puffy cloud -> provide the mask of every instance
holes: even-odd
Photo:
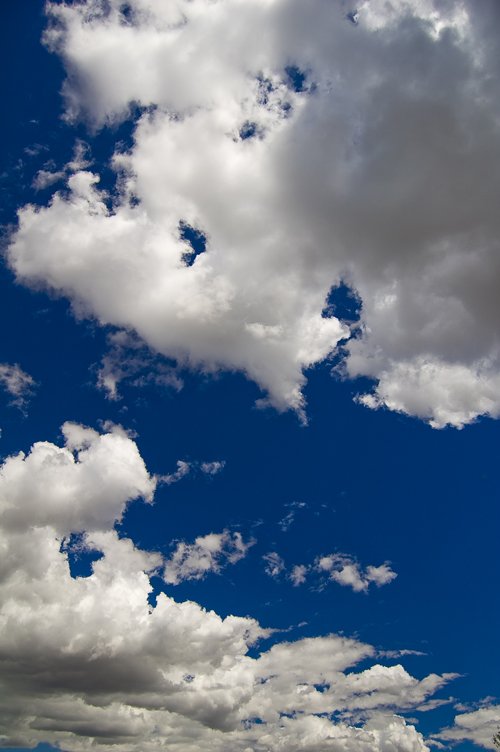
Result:
[[[477,710],[471,712],[458,714],[455,718],[453,726],[444,730],[434,737],[439,740],[454,742],[469,741],[487,749],[495,749],[495,745],[493,739],[498,732],[500,725],[500,705],[492,705],[486,707],[482,707]]]
[[[327,575],[328,579],[341,585],[350,587],[356,592],[368,592],[370,585],[374,584],[378,587],[388,584],[397,577],[397,573],[392,570],[388,563],[377,566],[369,565],[364,568],[351,555],[340,553],[333,554],[317,557],[313,565],[297,565],[293,566],[288,576],[295,587],[304,584],[311,574],[320,575],[320,590],[325,586],[324,575]],[[414,651],[389,651],[382,654],[388,657],[399,655],[407,655]],[[280,573],[285,565],[279,556],[275,554],[282,565],[276,574]]]
[[[213,533],[197,537],[193,543],[179,542],[170,558],[166,561],[163,575],[166,582],[170,584],[176,585],[185,580],[193,579],[197,580],[202,579],[210,572],[219,573],[226,564],[234,564],[246,556],[247,551],[256,542],[251,540],[245,544],[239,532],[232,533],[227,529],[220,533]]]
[[[426,751],[423,736],[394,712],[416,708],[454,676],[432,674],[418,681],[400,666],[386,667],[377,664],[356,672],[357,663],[375,658],[375,649],[354,639],[334,635],[277,643],[252,658],[248,647],[271,634],[250,617],[228,616],[224,619],[192,602],[178,603],[161,591],[152,607],[150,574],[160,572],[164,562],[159,554],[141,551],[127,537],[119,537],[114,528],[127,503],[138,497],[150,501],[156,481],[148,474],[134,440],[115,427],[105,435],[70,422],[63,427],[65,447],[39,441],[28,454],[6,458],[0,473],[0,544],[2,548],[0,586],[0,732],[4,746],[32,746],[46,740],[71,752],[86,752],[97,745],[120,752],[154,752],[167,746],[182,752],[235,750],[261,752],[339,750],[349,752]],[[88,576],[71,577],[68,559],[68,535],[80,532],[79,547],[101,553]],[[206,536],[202,541],[205,550],[221,550],[221,536]],[[225,544],[238,556],[242,548],[227,532]]]
[[[44,165],[44,169],[39,170],[33,179],[32,186],[36,191],[46,189],[55,183],[60,182],[72,173],[85,169],[91,165],[91,162],[87,159],[89,148],[86,143],[78,139],[75,144],[72,159],[60,170],[54,170],[54,164],[51,159]],[[30,151],[31,155],[38,153],[32,149]]]
[[[324,572],[328,573],[330,579],[341,585],[350,587],[356,592],[367,592],[370,585],[372,583],[379,587],[391,582],[397,577],[397,573],[395,573],[387,563],[379,566],[369,565],[363,570],[355,559],[349,555],[338,553],[320,557],[316,560],[315,569],[319,572]]]
[[[31,524],[40,530],[49,527],[63,537],[75,531],[101,531],[111,529],[116,520],[120,520],[127,502],[139,496],[151,502],[157,481],[148,474],[136,445],[118,426],[110,433],[100,435],[92,429],[68,422],[61,427],[66,443],[62,449],[49,442],[36,442],[27,456],[22,452],[7,459],[2,465],[0,477],[1,523],[4,530],[21,531]],[[13,553],[17,557],[15,547]]]
[[[113,200],[98,190],[98,175],[81,169],[68,179],[69,193],[56,193],[47,208],[23,207],[8,256],[17,277],[29,284],[43,284],[69,297],[79,312],[138,334],[152,349],[193,368],[240,370],[260,385],[276,408],[302,410],[306,369],[325,359],[350,332],[336,318],[321,315],[330,289],[343,280],[355,290],[362,304],[357,334],[343,348],[342,371],[347,377],[367,376],[375,381],[373,391],[360,399],[370,407],[384,406],[426,419],[434,426],[461,426],[481,415],[499,415],[498,211],[495,202],[500,183],[500,167],[491,157],[500,147],[497,88],[500,65],[496,1],[407,0],[361,2],[354,17],[348,4],[288,2],[233,0],[217,3],[183,0],[167,6],[148,0],[131,0],[125,13],[122,0],[88,0],[79,4],[49,3],[48,44],[63,57],[68,73],[65,91],[68,118],[88,117],[97,128],[130,116],[132,103],[139,106],[133,148],[113,159],[120,176]],[[194,255],[182,227],[196,228],[206,239],[205,251]]]
[[[12,398],[11,403],[21,409],[25,408],[28,401],[32,394],[35,383],[32,377],[21,369],[17,364],[13,365],[4,363],[0,363],[0,385]]]

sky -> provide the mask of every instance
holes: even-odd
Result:
[[[411,752],[491,749],[500,720],[498,444],[500,439],[499,156],[500,9],[496,0],[309,0],[89,0],[58,2],[3,2],[0,23],[4,112],[0,124],[1,309],[3,322],[0,356],[0,746],[1,750],[151,752]]]

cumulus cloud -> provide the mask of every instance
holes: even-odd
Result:
[[[32,187],[37,191],[47,188],[56,183],[60,182],[73,173],[85,169],[92,164],[88,159],[89,146],[79,138],[75,144],[72,158],[62,169],[58,170],[53,169],[56,165],[50,160],[45,164],[44,169],[39,170],[35,176],[32,183]],[[38,152],[30,151],[31,155]]]
[[[387,563],[377,566],[369,565],[363,569],[357,561],[349,555],[340,553],[335,553],[326,556],[318,557],[315,563],[315,570],[321,573],[327,573],[330,579],[341,585],[350,587],[356,592],[367,592],[371,584],[375,584],[378,588],[393,581],[397,577],[397,573],[393,571]]]
[[[287,576],[295,587],[304,584],[312,574],[316,579],[316,586],[322,589],[328,580],[333,581],[340,585],[350,587],[355,592],[363,592],[367,593],[371,584],[380,587],[390,583],[397,577],[397,573],[393,571],[387,562],[379,566],[369,565],[363,568],[353,556],[343,553],[335,553],[317,557],[313,564],[308,565],[300,564],[294,565]],[[379,654],[388,657],[395,657],[414,654],[414,651],[389,651]],[[276,576],[284,570],[284,563],[277,553],[268,554],[268,557],[276,557]],[[269,567],[273,567],[274,559],[270,559]],[[319,574],[319,586],[317,582]]]
[[[493,704],[471,712],[458,714],[455,718],[453,726],[444,730],[434,737],[438,740],[453,742],[470,741],[478,745],[487,749],[496,749],[492,739],[498,732],[500,725],[500,705]]]
[[[178,542],[175,549],[170,558],[166,561],[163,576],[166,583],[176,585],[183,581],[193,579],[198,580],[203,579],[210,572],[219,573],[226,564],[235,564],[246,556],[248,549],[256,542],[252,540],[245,542],[239,532],[232,533],[227,529],[220,533],[213,533],[197,537],[193,543],[187,543],[183,541]]]
[[[97,745],[120,752],[173,748],[181,752],[236,750],[317,752],[327,750],[385,752],[389,749],[426,752],[423,736],[395,713],[418,707],[455,676],[451,674],[414,678],[400,665],[388,667],[376,664],[359,671],[356,665],[376,658],[373,646],[336,634],[280,643],[251,655],[248,648],[272,634],[250,617],[220,616],[192,602],[178,603],[161,591],[152,607],[150,575],[161,573],[164,563],[160,554],[143,551],[113,529],[129,502],[137,498],[151,502],[156,480],[149,475],[134,440],[117,427],[105,434],[70,422],[63,426],[64,446],[38,441],[28,453],[8,457],[0,468],[0,544],[2,549],[0,577],[0,733],[5,746],[33,746],[45,740],[72,752],[86,752]],[[80,549],[101,553],[88,576],[71,577],[67,540],[71,534],[78,533]],[[244,544],[225,530],[224,546],[238,557]],[[220,536],[205,536],[199,545],[212,552],[223,548]]]
[[[492,156],[500,147],[497,88],[499,70],[498,15],[495,0],[448,2],[440,0],[362,0],[354,17],[347,3],[299,2],[181,0],[173,6],[146,0],[130,0],[125,14],[121,0],[87,0],[78,4],[49,3],[46,43],[63,58],[68,74],[65,90],[67,119],[86,117],[97,128],[137,115],[132,149],[114,154],[119,179],[112,202],[99,189],[99,174],[80,169],[69,177],[67,192],[55,194],[47,207],[24,206],[8,253],[11,266],[22,282],[46,286],[70,298],[79,313],[136,333],[152,349],[192,368],[240,370],[260,385],[273,405],[303,411],[306,370],[331,355],[350,327],[323,313],[329,290],[342,280],[354,289],[362,305],[356,332],[341,351],[341,372],[347,377],[369,376],[375,387],[359,398],[368,407],[382,406],[426,419],[435,427],[464,425],[480,415],[498,416],[500,409],[498,214],[495,200],[500,184],[500,168]],[[189,226],[204,235],[205,250],[194,255],[182,227]]]
[[[6,391],[11,397],[11,404],[21,409],[24,409],[32,394],[35,383],[32,377],[21,369],[17,364],[13,365],[4,363],[0,363],[0,387]]]

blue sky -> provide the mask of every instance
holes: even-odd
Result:
[[[485,156],[500,146],[491,80],[498,76],[498,10],[486,2],[482,14],[468,2],[457,16],[454,3],[396,3],[393,16],[376,1],[353,8],[318,1],[305,21],[296,3],[228,2],[214,6],[202,0],[161,10],[155,2],[53,4],[31,0],[1,9],[4,107],[0,185],[4,257],[0,274],[3,333],[0,357],[3,536],[7,543],[1,659],[6,667],[0,741],[3,749],[86,750],[95,738],[115,749],[237,750],[349,750],[424,749],[427,743],[466,751],[489,746],[500,719],[498,700],[498,443],[497,239],[494,201],[497,167],[484,176]],[[161,592],[180,604],[200,604],[169,637],[177,649],[126,641]],[[239,637],[208,625],[211,613],[255,619],[264,631],[243,648]],[[321,666],[348,647],[318,641],[329,634],[350,638],[357,657],[333,674],[312,669],[308,649],[321,650]],[[65,444],[60,429],[66,421],[95,429],[82,440],[76,428],[66,430],[66,444],[78,463],[60,471],[52,453]],[[208,240],[188,266],[183,225],[197,228]],[[8,459],[37,442],[49,442],[51,455],[39,466],[40,444],[17,471]],[[133,680],[113,673],[112,690],[102,684],[116,651]],[[269,39],[246,42],[244,26],[256,33],[265,19]],[[471,46],[486,38],[484,58],[473,68]],[[309,703],[290,705],[300,687],[317,694]],[[33,555],[42,570],[51,550],[44,586],[29,564]],[[101,175],[99,207],[85,176]],[[137,563],[132,547],[155,555],[154,564]],[[50,52],[41,41],[45,28],[55,29]],[[370,66],[378,86],[369,91],[365,66]],[[113,573],[91,569],[100,556]],[[77,605],[88,585],[89,612]],[[320,30],[331,22],[332,50]],[[160,687],[154,661],[161,665],[167,685]],[[194,644],[192,675],[184,655]],[[332,741],[344,721],[346,741]],[[137,58],[119,57],[126,42]],[[457,674],[432,686],[435,674]],[[473,120],[481,98],[482,127]],[[233,40],[220,34],[233,21]]]

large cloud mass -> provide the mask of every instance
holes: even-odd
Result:
[[[133,441],[116,427],[104,435],[75,424],[64,425],[65,447],[45,442],[36,443],[29,453],[7,458],[0,470],[0,538],[2,566],[0,574],[0,736],[2,746],[28,746],[45,739],[75,752],[111,745],[117,751],[172,749],[181,752],[215,751],[278,752],[282,750],[372,752],[422,752],[427,749],[421,735],[393,711],[417,708],[453,675],[430,675],[418,681],[401,666],[372,665],[356,672],[350,668],[375,656],[374,648],[351,638],[332,635],[278,643],[253,658],[247,648],[272,634],[250,617],[220,616],[191,602],[178,603],[162,592],[151,602],[150,573],[160,572],[164,564],[161,555],[138,550],[130,539],[118,535],[112,523],[121,519],[127,503],[138,496],[150,502],[155,486]],[[75,545],[80,553],[92,551],[102,554],[89,575],[72,577],[68,557]]]
[[[31,285],[41,283],[70,297],[78,309],[104,322],[137,332],[151,348],[194,367],[240,369],[261,386],[275,406],[303,411],[304,370],[330,355],[349,330],[334,317],[322,315],[330,288],[343,280],[353,287],[363,304],[359,335],[347,343],[341,370],[349,377],[363,375],[376,380],[373,393],[360,397],[368,407],[384,406],[429,420],[433,426],[462,425],[482,414],[496,416],[500,413],[498,193],[500,188],[498,74],[499,9],[496,0],[365,0],[356,8],[324,0],[179,0],[163,4],[153,0],[89,0],[76,4],[50,3],[47,43],[62,56],[69,74],[65,87],[68,118],[85,117],[98,127],[130,117],[131,105],[142,107],[130,152],[114,155],[120,178],[114,202],[98,189],[99,175],[80,169],[69,180],[69,192],[55,194],[48,208],[22,208],[8,258],[18,277]],[[194,257],[182,228],[190,225],[206,236],[206,252]]]

